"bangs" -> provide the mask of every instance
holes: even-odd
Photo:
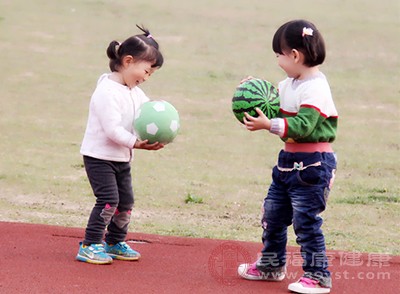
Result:
[[[163,65],[163,61],[164,61],[163,57],[160,51],[159,50],[155,50],[156,52],[156,56],[154,64],[153,63],[152,68],[159,67],[161,67]]]
[[[287,48],[282,44],[284,41],[284,36],[285,26],[281,26],[276,32],[273,38],[272,44],[272,48],[274,52],[279,54],[283,54],[283,47]]]
[[[152,63],[152,68],[159,67],[161,67],[163,64],[164,59],[160,51],[155,48],[151,46],[149,46],[147,50],[143,52],[144,53],[137,57],[139,58],[139,59],[147,61]]]

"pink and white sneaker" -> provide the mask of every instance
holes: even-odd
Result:
[[[330,293],[330,288],[321,286],[319,282],[316,280],[311,279],[306,277],[301,277],[297,282],[289,284],[288,289],[289,290],[296,293],[307,294],[319,294]]]
[[[256,262],[252,264],[241,264],[238,268],[238,274],[245,279],[250,280],[254,280],[273,281],[282,281],[285,277],[286,271],[284,267],[282,271],[281,271],[265,273],[260,271],[256,268]]]

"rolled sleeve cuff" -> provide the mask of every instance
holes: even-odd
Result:
[[[130,140],[129,139],[128,145],[130,149],[133,149],[136,142],[138,138],[137,136],[133,135]]]
[[[271,127],[269,131],[274,134],[278,135],[281,137],[283,137],[284,132],[285,128],[285,124],[284,119],[280,118],[274,118],[272,119],[271,120]]]

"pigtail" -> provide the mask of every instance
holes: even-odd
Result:
[[[159,48],[159,46],[157,42],[154,38],[152,34],[151,34],[149,30],[142,25],[143,26],[140,26],[136,24],[136,27],[140,29],[143,33],[140,38],[146,43],[150,44],[151,45],[158,50]]]
[[[144,34],[144,36],[150,38],[152,37],[150,31],[142,25],[143,26],[140,26],[136,24],[136,27],[140,29]]]
[[[110,42],[109,46],[108,47],[106,52],[108,57],[111,59],[117,59],[119,55],[118,52],[118,48],[119,50],[120,43],[114,40],[115,41]]]
[[[111,71],[113,72],[117,71],[117,67],[121,64],[120,57],[120,56],[118,52],[120,47],[120,43],[117,41],[113,40],[109,45],[106,51],[107,55],[108,56],[110,60],[109,65]]]

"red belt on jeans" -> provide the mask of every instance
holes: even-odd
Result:
[[[320,142],[318,143],[285,143],[284,151],[293,153],[300,152],[312,153],[315,152],[333,152],[333,150],[330,143],[326,142]]]

